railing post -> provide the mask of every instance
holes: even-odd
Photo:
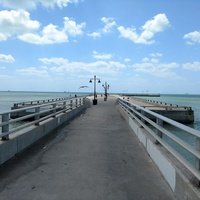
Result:
[[[36,113],[35,118],[35,120],[39,120],[40,118],[40,114],[39,116],[40,111],[40,107],[36,107],[35,110],[35,115]],[[37,122],[34,124],[38,126],[39,124],[39,122]]]
[[[78,107],[78,99],[76,98],[75,106]]]
[[[9,113],[4,113],[6,114],[2,114],[2,122],[9,122]],[[9,124],[5,124],[7,125],[3,125],[2,128],[2,133],[10,132],[9,131]],[[2,137],[2,140],[9,140],[9,135],[6,135]]]
[[[79,106],[81,106],[81,97],[79,100]]]
[[[141,110],[141,113],[144,117],[145,115],[145,111],[143,110]],[[142,118],[141,117],[141,121],[145,124],[145,120]]]
[[[199,151],[200,151],[200,138],[196,137],[196,150]],[[197,170],[200,170],[200,162],[199,158],[196,158],[195,162],[195,166]]]
[[[18,104],[16,103],[14,103],[14,107],[13,105],[14,109],[16,109],[18,108]]]
[[[159,126],[163,127],[163,121],[161,119],[157,118],[156,117],[156,122]],[[161,131],[157,130],[157,134],[161,139],[163,136],[163,135]],[[156,144],[159,144],[159,141],[156,141]]]
[[[63,104],[63,109],[65,110],[66,108],[66,101],[64,101]],[[65,112],[67,111],[63,111]]]
[[[53,113],[56,113],[56,103],[54,103],[53,106]],[[55,116],[56,115],[52,116],[55,117]]]
[[[70,108],[72,111],[73,107],[73,100],[70,100]]]
[[[82,98],[82,105],[86,104],[85,103],[85,98]]]

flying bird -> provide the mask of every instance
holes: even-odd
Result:
[[[79,89],[82,88],[88,88],[88,86],[80,86]]]

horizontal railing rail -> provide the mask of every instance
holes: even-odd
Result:
[[[36,105],[48,103],[59,101],[62,101],[71,99],[74,97],[70,97],[70,96],[68,97],[55,98],[51,99],[37,100],[35,100],[27,101],[14,103],[14,104],[12,108],[13,109],[21,108],[22,107]],[[84,96],[78,96],[79,98],[82,97],[86,97]]]
[[[66,112],[82,105],[86,103],[85,102],[86,97],[79,97],[75,98],[69,98],[41,104],[15,109],[0,114],[1,121],[0,124],[1,129],[0,134],[0,138],[3,140],[9,140],[9,136],[10,134],[32,125],[39,125],[39,123],[49,118],[54,117],[59,114],[65,112]],[[10,115],[15,114],[20,112],[24,113],[23,114],[23,116],[18,117],[14,119],[12,119]],[[21,123],[23,122],[22,121],[26,120],[26,122]]]
[[[140,126],[144,128],[155,140],[155,144],[160,144],[178,160],[200,181],[200,131],[199,131],[187,126],[170,119],[147,109],[121,98],[119,98],[118,101],[119,105],[128,113],[130,117],[138,122]],[[186,133],[190,136],[195,138],[196,144],[195,146],[191,144],[188,143],[165,128],[164,124],[168,124],[174,128],[184,132],[185,133]],[[194,164],[188,161],[184,155],[179,152],[175,147],[162,138],[164,136],[168,138],[173,141],[176,145],[182,148],[189,153],[195,158],[195,162]],[[157,120],[153,121],[151,117],[149,116],[152,116]]]

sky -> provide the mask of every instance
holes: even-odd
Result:
[[[61,92],[65,91],[86,92],[93,90],[93,84],[88,81],[96,75],[102,82],[97,84],[97,91],[104,91],[102,86],[106,81],[110,86],[110,92],[127,93],[199,94],[200,92],[200,0],[194,0],[81,0],[0,0],[0,91],[40,91]],[[89,86],[84,88],[80,86]]]

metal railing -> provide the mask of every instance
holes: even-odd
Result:
[[[148,109],[139,106],[126,100],[119,98],[118,101],[119,105],[128,113],[130,117],[138,122],[140,126],[144,128],[155,140],[156,142],[155,143],[161,145],[186,167],[199,181],[200,179],[200,131],[194,129],[182,124],[161,115],[151,111]],[[179,137],[175,134],[165,128],[165,124],[169,124],[171,127],[179,130],[182,131],[190,136],[195,138],[196,142],[195,146],[190,144]],[[174,143],[182,149],[192,155],[195,159],[195,164],[193,164],[186,159],[186,157],[174,148],[174,145],[170,145],[167,141],[162,138],[166,137],[170,139]],[[151,120],[148,116],[152,116],[156,119],[155,121]]]
[[[47,103],[31,106],[26,107],[12,110],[7,112],[1,113],[0,114],[1,121],[0,124],[1,129],[0,134],[0,138],[3,140],[9,140],[9,136],[10,134],[32,125],[39,125],[39,123],[49,118],[54,117],[59,114],[63,113],[78,107],[86,103],[85,102],[86,97],[76,97],[78,98],[74,98],[54,101],[49,103]],[[14,119],[10,118],[12,114],[20,113],[21,111],[22,115],[21,116]]]
[[[39,100],[35,100],[23,102],[14,103],[13,107],[11,108],[15,109],[20,108],[26,106],[38,105],[40,104],[49,103],[57,101],[67,100],[71,98],[69,97],[65,97],[61,98],[51,99]]]

